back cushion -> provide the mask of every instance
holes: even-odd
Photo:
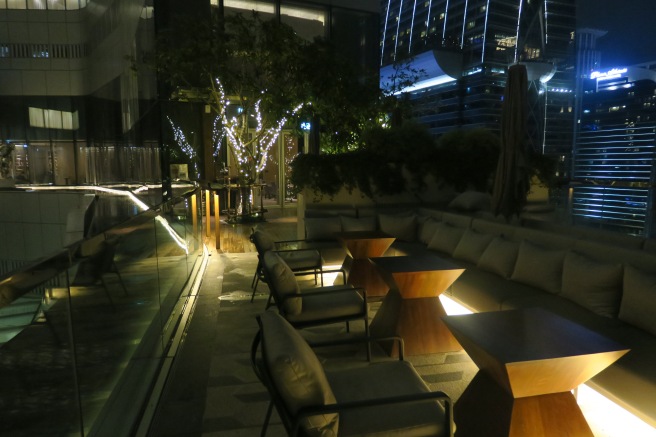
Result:
[[[376,220],[375,216],[358,218],[341,216],[340,219],[341,223],[342,231],[346,232],[365,231],[372,231],[376,230]]]
[[[428,245],[430,242],[438,227],[441,222],[435,218],[429,217],[423,219],[418,226],[419,231],[418,234],[418,238],[421,243]]]
[[[464,229],[443,223],[440,223],[437,227],[436,231],[433,236],[427,247],[431,249],[451,255],[452,255],[460,240],[464,232]]]
[[[554,294],[559,294],[561,289],[563,265],[566,252],[565,250],[551,250],[524,240],[520,245],[517,259],[511,279]]]
[[[644,330],[655,336],[656,334],[656,274],[639,270],[630,265],[626,265],[624,273],[623,292],[619,314],[618,318],[625,322]]]
[[[613,318],[617,316],[619,309],[622,291],[623,271],[622,264],[600,263],[575,252],[569,252],[565,257],[563,268],[562,296],[602,316]]]
[[[294,273],[291,269],[277,253],[270,251],[265,253],[263,262],[266,273],[266,279],[278,304],[282,304],[282,311],[291,315],[299,315],[302,310],[302,301],[300,289]]]
[[[268,368],[274,385],[291,414],[296,414],[301,408],[334,404],[336,400],[327,379],[323,368],[316,355],[307,343],[289,323],[278,315],[271,311],[267,311],[260,316],[262,327],[262,345],[265,364]],[[334,413],[309,417],[302,422],[302,426],[306,434],[310,436],[336,436],[338,431],[338,414]]]
[[[252,239],[257,251],[260,255],[266,252],[271,250],[275,250],[275,242],[268,233],[262,231],[256,230],[253,234]]]
[[[311,240],[336,240],[336,234],[342,231],[341,226],[341,222],[339,217],[327,217],[323,218],[305,218],[306,239]]]
[[[482,254],[478,261],[477,266],[484,270],[496,274],[505,278],[509,278],[513,272],[517,258],[519,247],[519,243],[500,237],[494,237]]]
[[[474,263],[478,262],[482,254],[493,238],[493,235],[479,233],[470,229],[464,230],[464,232],[458,244],[454,250],[453,255],[455,258]]]
[[[490,210],[491,204],[491,196],[487,193],[472,191],[466,191],[460,194],[449,203],[448,208],[467,212],[481,211]]]
[[[379,214],[378,218],[380,230],[392,236],[401,241],[412,242],[416,241],[417,235],[417,217],[414,215],[397,215]]]

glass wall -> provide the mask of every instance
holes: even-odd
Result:
[[[24,436],[45,435],[132,435],[171,339],[172,329],[177,323],[170,316],[179,317],[190,292],[187,284],[202,251],[200,201],[191,200],[198,194],[192,191],[183,196],[145,212],[18,270],[0,277],[0,403],[3,407],[0,435]]]

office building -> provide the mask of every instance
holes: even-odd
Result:
[[[654,63],[635,66],[615,68],[590,73],[589,78],[582,80],[582,91],[581,112],[574,154],[572,201],[572,216],[575,222],[586,223],[622,232],[640,235],[652,235],[654,223],[654,208],[653,187],[656,175],[654,168],[656,145],[656,69]]]
[[[429,127],[435,136],[456,128],[487,128],[495,131],[499,129],[500,110],[508,65],[519,62],[527,65],[531,90],[530,97],[529,133],[535,150],[551,154],[567,154],[571,150],[574,100],[574,37],[576,9],[574,0],[531,2],[516,0],[432,0],[422,1],[384,0],[382,4],[381,81],[389,76],[393,63],[412,58],[413,67],[423,70],[426,74],[409,89],[416,119]]]

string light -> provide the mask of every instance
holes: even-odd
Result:
[[[172,128],[175,142],[177,143],[181,150],[185,155],[189,157],[192,162],[194,172],[199,179],[200,175],[197,168],[197,163],[196,161],[197,153],[193,146],[188,142],[185,135],[181,128],[177,127],[168,115],[167,118]]]
[[[228,117],[226,111],[231,102],[226,97],[224,89],[220,80],[216,77],[214,91],[214,101],[218,115],[214,122],[213,137],[215,144],[215,156],[217,156],[220,145],[216,140],[226,138],[231,152],[238,165],[238,169],[242,179],[248,181],[254,181],[266,166],[268,155],[276,142],[284,126],[290,117],[294,116],[305,105],[301,103],[276,122],[267,123],[260,110],[261,98],[256,101],[253,107],[256,126],[254,131],[248,129],[248,111],[244,110],[239,117]],[[221,121],[222,129],[218,128],[219,121]]]

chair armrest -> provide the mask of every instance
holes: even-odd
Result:
[[[404,343],[403,338],[399,336],[381,337],[375,337],[353,334],[347,337],[341,336],[332,340],[322,341],[313,341],[307,338],[306,340],[312,348],[336,346],[337,345],[354,344],[378,341],[394,341],[398,342],[399,355],[398,360],[403,362],[404,358]]]
[[[445,413],[445,418],[448,422],[449,436],[453,436],[454,431],[453,416],[453,404],[450,397],[445,393],[441,391],[430,391],[407,395],[382,398],[377,398],[358,401],[346,402],[317,406],[307,407],[299,409],[292,431],[292,435],[299,435],[301,419],[317,415],[335,413],[347,410],[355,410],[374,406],[407,403],[416,403],[431,400],[440,401],[444,403]]]

